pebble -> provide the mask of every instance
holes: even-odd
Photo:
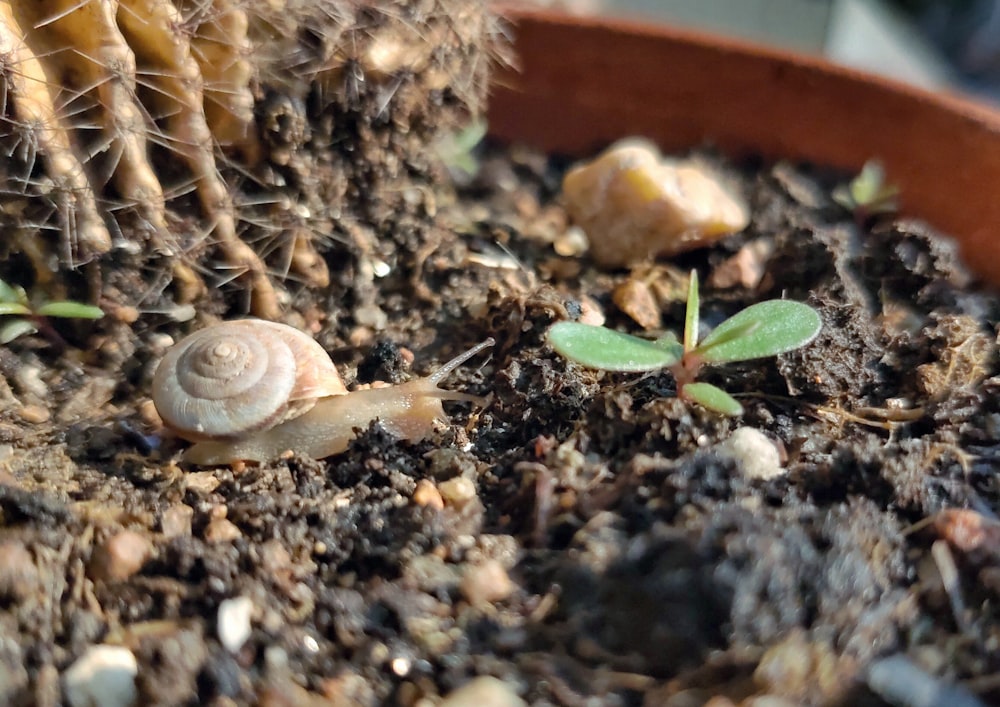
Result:
[[[449,505],[461,509],[468,505],[471,502],[477,499],[476,487],[472,481],[463,477],[456,477],[439,483],[438,489],[444,501]]]
[[[15,385],[19,392],[33,396],[39,399],[46,399],[49,395],[48,387],[41,377],[41,368],[33,364],[24,364],[17,369],[13,378]]]
[[[782,467],[780,451],[773,441],[761,431],[752,427],[741,427],[733,432],[728,438],[715,445],[715,450],[718,454],[738,460],[741,468],[748,478],[768,480],[783,475],[787,471]]]
[[[360,325],[379,331],[385,329],[388,323],[388,317],[385,312],[376,305],[372,304],[358,306],[354,311],[355,321]]]
[[[348,669],[340,672],[337,676],[322,680],[320,684],[323,695],[330,703],[327,707],[344,707],[377,704],[374,690],[363,676]]]
[[[644,329],[658,329],[661,325],[661,313],[650,286],[646,281],[630,278],[615,287],[612,293],[612,300],[619,309],[630,317]]]
[[[38,587],[38,571],[32,555],[22,542],[14,540],[8,540],[0,543],[0,597],[12,599],[18,602],[23,601],[36,592]]]
[[[465,573],[459,585],[460,592],[471,605],[480,606],[506,600],[514,591],[516,586],[501,563],[495,560],[487,560],[481,564],[470,567]]]
[[[901,653],[876,660],[867,669],[867,685],[875,693],[891,704],[912,707],[921,707],[925,705],[947,705],[951,707],[985,707],[985,703],[969,690],[961,685],[951,684],[945,680],[927,672]]]
[[[442,558],[431,554],[417,556],[408,561],[403,570],[403,577],[405,582],[412,585],[429,594],[448,593],[461,582],[461,572],[455,565],[444,562]]]
[[[252,633],[251,618],[254,608],[252,600],[247,597],[238,597],[224,600],[220,603],[217,616],[217,635],[223,646],[231,653],[238,653]]]
[[[149,539],[140,533],[129,530],[123,530],[110,537],[95,549],[88,566],[88,575],[94,580],[110,582],[126,580],[140,570],[153,551],[153,547]]]
[[[571,226],[556,238],[553,245],[555,252],[561,256],[568,257],[576,257],[581,255],[587,251],[587,242],[586,235],[580,227],[576,226]]]
[[[606,323],[606,318],[599,302],[591,296],[583,294],[579,300],[581,311],[579,321],[581,323],[593,326],[602,326]]]
[[[523,700],[509,687],[503,682],[495,677],[481,676],[474,679],[453,691],[443,699],[438,707],[527,707],[527,703]]]
[[[19,412],[21,419],[32,424],[37,424],[45,422],[50,419],[50,412],[45,408],[40,405],[29,404],[22,407]]]
[[[186,536],[190,536],[191,534],[194,509],[189,506],[182,504],[176,504],[164,510],[160,519],[160,529],[164,536],[171,538]]]
[[[416,485],[413,495],[414,502],[419,506],[424,507],[429,507],[438,510],[444,509],[444,501],[441,494],[432,481],[425,479],[421,479]]]
[[[184,475],[183,480],[186,488],[205,495],[212,493],[221,483],[215,472],[209,471],[201,472],[189,472]]]
[[[238,527],[226,518],[213,518],[206,526],[204,530],[204,540],[211,543],[224,542],[231,542],[241,537],[242,533]]]
[[[756,289],[761,282],[766,272],[767,261],[774,247],[769,242],[762,240],[758,240],[741,247],[739,251],[714,269],[708,279],[708,283],[712,288],[725,289],[739,286],[748,289]]]
[[[70,707],[127,707],[135,702],[137,698],[135,683],[138,668],[135,656],[124,646],[99,645],[91,647],[75,662],[63,674],[64,696]]]
[[[727,235],[743,230],[749,224],[749,208],[742,198],[731,192],[724,182],[699,163],[665,160],[653,144],[640,139],[626,139],[614,144],[592,161],[575,167],[566,174],[563,183],[563,199],[574,222],[583,228],[589,241],[591,256],[600,267],[616,268],[661,255],[669,256],[706,246]]]

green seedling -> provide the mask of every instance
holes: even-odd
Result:
[[[458,178],[471,179],[479,172],[479,161],[475,154],[475,150],[485,137],[487,133],[487,125],[486,120],[473,120],[469,125],[458,132],[448,134],[439,139],[435,146],[436,152],[449,171]]]
[[[0,326],[0,344],[6,344],[21,336],[40,332],[56,344],[64,346],[63,340],[47,321],[49,317],[84,319],[98,319],[104,316],[104,312],[98,307],[73,301],[34,301],[21,286],[11,285],[0,279],[0,315],[10,316]]]
[[[863,222],[873,215],[895,213],[898,208],[898,187],[886,182],[886,176],[881,163],[876,160],[868,160],[857,175],[848,184],[835,187],[831,197],[841,206],[852,213],[859,222]]]
[[[805,346],[818,335],[822,321],[816,310],[803,303],[784,300],[771,300],[752,305],[723,322],[698,343],[699,299],[697,274],[692,270],[688,294],[683,342],[670,333],[654,341],[639,338],[603,327],[561,321],[550,328],[547,335],[548,342],[559,354],[586,367],[608,371],[643,372],[667,368],[676,380],[679,397],[699,404],[718,413],[733,416],[742,414],[744,408],[732,396],[714,385],[695,381],[704,364],[719,364],[774,356]]]

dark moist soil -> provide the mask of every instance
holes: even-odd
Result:
[[[704,154],[738,184],[754,206],[751,228],[708,249],[630,271],[600,272],[580,253],[557,194],[568,160],[492,145],[482,152],[478,176],[439,189],[421,225],[425,245],[396,262],[365,304],[388,315],[382,330],[349,303],[314,316],[318,336],[352,383],[423,375],[489,335],[498,341],[491,358],[466,364],[445,386],[489,397],[484,409],[448,403],[452,425],[426,441],[399,442],[373,424],[343,455],[322,462],[297,457],[247,469],[190,469],[179,463],[178,444],[160,436],[148,412],[150,372],[181,327],[150,337],[131,355],[85,351],[25,338],[0,351],[5,403],[0,432],[0,693],[5,704],[57,704],[62,672],[94,643],[125,644],[137,657],[140,704],[431,704],[475,675],[494,675],[533,705],[691,705],[769,695],[804,704],[884,704],[868,687],[887,672],[885,657],[905,655],[912,673],[891,670],[883,690],[894,704],[914,704],[923,677],[962,687],[988,703],[1000,700],[997,526],[997,390],[996,297],[970,285],[952,247],[916,222],[887,218],[860,224],[826,197],[840,177],[785,165],[735,164]],[[705,377],[738,396],[747,410],[741,419],[726,419],[676,399],[670,375],[597,374],[564,361],[542,342],[550,323],[602,311],[609,326],[639,334],[643,329],[611,299],[616,287],[657,297],[666,328],[679,327],[683,275],[696,267],[703,284],[703,322],[710,326],[752,302],[779,296],[809,302],[823,314],[823,333],[807,348],[772,359],[713,369]],[[744,463],[714,448],[740,425],[757,427],[784,449],[786,473],[768,481],[748,478]],[[254,632],[235,654],[219,643],[216,618],[222,600],[249,597]],[[764,276],[755,288],[714,286],[729,259],[751,242],[763,249]],[[295,304],[299,312],[329,307],[322,297],[301,293]],[[940,515],[948,508],[973,509],[964,515]]]

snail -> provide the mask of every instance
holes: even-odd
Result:
[[[390,433],[407,440],[418,440],[430,435],[435,423],[446,420],[442,400],[484,402],[478,396],[441,389],[438,385],[462,363],[494,343],[490,338],[456,357],[429,376],[393,386],[376,387],[348,392],[326,351],[308,335],[290,326],[261,320],[249,319],[220,323],[191,334],[170,349],[158,366],[153,379],[153,402],[165,425],[180,437],[195,443],[184,453],[184,460],[203,466],[242,461],[269,461],[289,450],[318,459],[345,451],[357,428],[366,428],[376,418]]]

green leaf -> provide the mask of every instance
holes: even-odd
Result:
[[[21,336],[35,333],[37,329],[31,321],[23,319],[14,319],[6,321],[3,325],[0,325],[0,344],[7,344]]]
[[[898,194],[898,188],[894,185],[886,183],[884,170],[880,162],[876,160],[868,160],[858,175],[851,183],[850,187],[852,196],[856,203],[863,205],[883,205],[887,202],[893,200]]]
[[[838,185],[832,192],[831,196],[835,203],[839,205],[847,211],[852,212],[860,206],[855,202],[849,185]]]
[[[711,384],[702,382],[684,384],[681,390],[681,396],[698,403],[708,409],[729,416],[737,416],[743,414],[743,408],[741,404],[726,392]]]
[[[571,322],[561,322],[552,326],[547,333],[548,343],[561,355],[586,367],[610,371],[637,372],[651,371],[670,366],[678,361],[683,353],[679,345],[668,342],[652,342],[606,328]]]
[[[30,303],[26,291],[19,285],[11,285],[0,279],[0,302],[13,303],[17,303],[26,306]]]
[[[849,211],[862,210],[869,214],[894,212],[897,207],[896,198],[900,192],[895,185],[886,183],[886,175],[880,162],[876,160],[868,160],[859,172],[847,185],[841,185],[835,188],[832,194],[834,201]]]
[[[0,301],[0,315],[26,315],[31,314],[31,310],[25,305],[15,301]]]
[[[73,301],[52,301],[45,304],[36,309],[36,314],[43,316],[88,319],[99,319],[103,317],[104,313],[99,307],[88,305]]]
[[[698,331],[699,327],[699,311],[700,303],[697,271],[692,269],[690,275],[686,308],[683,347],[685,352],[694,350],[697,346]]]
[[[722,323],[707,336],[697,350],[702,360],[709,363],[721,363],[767,357],[790,351],[805,345],[814,339],[819,332],[822,324],[819,314],[814,309],[803,303],[786,300],[769,300],[748,307]],[[734,330],[739,334],[734,337]]]
[[[7,282],[0,279],[0,302],[14,302],[18,301],[17,291],[10,285]]]
[[[473,152],[475,148],[487,134],[487,123],[483,120],[476,120],[457,133],[446,135],[436,143],[435,148],[439,157],[450,170],[461,172],[468,176],[474,176],[478,171],[480,165]]]
[[[748,320],[737,326],[728,327],[720,334],[711,338],[711,347],[716,348],[733,340],[748,336],[757,330],[761,325],[760,320]],[[705,337],[707,341],[711,337]]]
[[[673,331],[668,331],[654,341],[655,345],[673,351],[679,351],[683,352],[682,346],[676,335]]]

